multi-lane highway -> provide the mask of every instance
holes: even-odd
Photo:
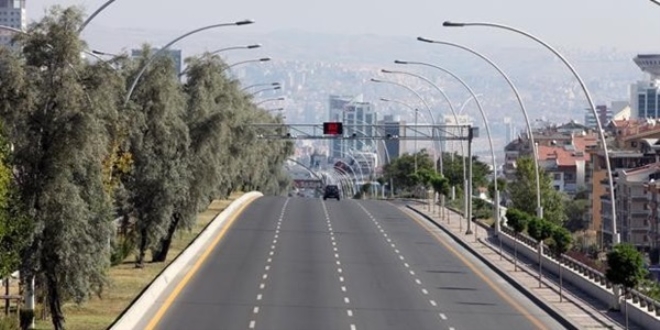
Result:
[[[261,197],[243,211],[183,289],[171,298],[162,315],[151,322],[158,329],[266,329],[270,330],[405,329],[562,329],[559,324],[449,239],[419,219],[412,217],[390,203],[382,201],[329,200],[275,197]]]

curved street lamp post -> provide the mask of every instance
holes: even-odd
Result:
[[[261,104],[266,102],[277,101],[282,101],[286,99],[283,97],[279,97],[277,98],[271,98],[262,100],[254,104],[257,106]]]
[[[451,101],[445,92],[429,79],[423,76],[414,73],[402,71],[386,70],[380,70],[384,73],[395,74],[400,74],[412,76],[422,80],[426,82],[431,85],[434,89],[440,93],[443,98],[448,104],[456,125],[459,125],[458,117],[454,107]],[[460,141],[461,148],[463,172],[463,180],[465,183],[466,177],[466,164],[463,140]],[[444,147],[440,157],[440,162],[441,168],[443,167]],[[451,155],[453,161],[453,152]],[[441,169],[441,173],[444,174]],[[466,214],[464,210],[464,214]],[[454,189],[454,187],[451,188]]]
[[[272,87],[264,88],[256,91],[249,94],[251,96],[256,96],[256,95],[261,93],[262,92],[269,91],[273,90],[272,91],[280,90],[281,88],[281,86],[274,86]]]
[[[493,171],[493,181],[495,193],[495,200],[499,201],[499,193],[497,182],[497,167],[493,143],[488,122],[487,116],[473,90],[459,77],[452,72],[442,67],[435,65],[422,62],[396,60],[395,64],[409,64],[426,66],[434,68],[444,72],[456,79],[461,85],[463,85],[474,98],[482,117],[486,131],[491,151]],[[472,185],[471,182],[466,184],[466,192],[468,192],[466,200],[468,204],[468,215],[467,220],[468,226],[466,234],[471,234],[472,204]],[[500,213],[499,208],[499,202],[495,202],[494,204],[496,219],[495,224],[496,232],[499,236],[500,228],[500,224],[499,217]],[[472,179],[472,165],[473,161],[470,159],[468,166],[468,179]],[[471,159],[471,143],[468,144],[469,156]]]
[[[533,154],[536,186],[537,198],[536,200],[537,204],[537,217],[543,218],[543,208],[541,202],[540,177],[538,159],[538,153],[529,118],[528,113],[520,95],[516,87],[505,72],[496,64],[486,56],[468,47],[461,45],[449,42],[438,41],[421,37],[418,37],[417,40],[428,43],[445,45],[455,47],[464,50],[473,54],[485,61],[495,69],[502,76],[513,91],[519,104],[520,108],[525,120],[527,126],[529,138]],[[499,203],[499,200],[495,201]]]
[[[247,25],[255,22],[251,20],[244,20],[231,23],[223,23],[210,25],[199,28],[186,33],[176,38],[161,48],[155,53],[148,58],[146,62],[136,76],[133,81],[126,96],[124,103],[124,107],[127,105],[138,82],[141,77],[145,72],[148,67],[157,57],[162,55],[166,51],[174,44],[179,41],[191,35],[207,30],[215,28],[231,26],[236,26]]]
[[[433,116],[432,110],[428,104],[421,96],[418,92],[406,85],[393,81],[384,80],[373,78],[371,78],[371,81],[377,83],[384,83],[391,84],[402,87],[415,94],[418,99],[423,103],[428,112],[433,126],[436,122]],[[433,165],[434,163],[434,169],[437,173],[438,170],[437,161],[434,160]],[[440,162],[440,167],[439,169],[441,174],[443,174],[442,162]],[[435,136],[435,130],[431,129],[432,136]]]
[[[270,86],[274,87],[279,86],[281,86],[279,82],[274,82],[272,83],[260,83],[247,86],[242,88],[241,91],[245,91],[252,88],[257,87]]]
[[[560,59],[569,69],[579,83],[585,95],[596,121],[598,133],[603,147],[609,185],[609,193],[611,207],[612,233],[612,239],[614,245],[621,242],[617,230],[617,219],[613,175],[607,145],[599,115],[596,110],[595,104],[583,80],[566,58],[550,45],[532,34],[526,32],[507,25],[493,23],[481,22],[460,23],[445,21],[442,26],[449,27],[458,27],[481,26],[497,28],[515,32],[531,39],[542,45]]]

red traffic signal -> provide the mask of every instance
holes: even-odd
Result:
[[[328,135],[342,135],[343,133],[343,126],[341,122],[324,122],[323,125],[323,134]]]

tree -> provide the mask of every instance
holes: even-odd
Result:
[[[229,154],[229,141],[230,129],[227,123],[227,115],[222,110],[220,103],[225,96],[228,83],[222,73],[225,66],[218,57],[205,56],[201,59],[189,59],[187,71],[187,82],[184,87],[184,91],[187,98],[186,112],[182,114],[189,133],[189,144],[182,159],[187,170],[181,173],[186,174],[179,179],[185,182],[182,196],[174,207],[166,233],[155,248],[152,261],[157,262],[165,262],[175,232],[180,228],[188,230],[196,223],[198,210],[207,205],[213,194],[214,189],[229,180],[223,175],[222,159]]]
[[[537,246],[539,265],[539,288],[542,284],[542,273],[543,269],[542,265],[543,259],[543,249],[544,241],[552,236],[553,230],[553,225],[547,221],[536,217],[531,217],[528,226],[528,234],[538,242],[538,248]]]
[[[637,287],[641,281],[645,278],[647,272],[644,266],[644,260],[642,255],[633,245],[627,244],[616,244],[613,248],[607,255],[607,260],[608,268],[605,274],[608,280],[617,285],[623,287],[624,291],[624,296],[626,296],[629,290]],[[626,328],[628,328],[628,324],[627,305],[624,300],[626,319]],[[615,289],[614,294],[618,295]],[[620,298],[617,296],[617,300]]]
[[[167,57],[159,57],[153,61],[142,77],[136,88],[128,108],[133,119],[130,131],[130,149],[134,162],[133,170],[126,183],[130,195],[129,202],[136,219],[136,231],[138,238],[138,254],[136,260],[136,267],[143,268],[146,251],[152,248],[159,249],[158,245],[167,234],[171,224],[170,220],[176,209],[188,195],[186,178],[189,174],[186,159],[189,143],[188,128],[182,117],[185,110],[184,97],[172,61]],[[145,45],[139,66],[143,66],[151,52]]]
[[[497,178],[498,191],[499,191],[501,195],[502,193],[506,191],[507,187],[507,182],[505,179],[501,178]],[[494,201],[495,199],[495,187],[493,181],[491,181],[488,185],[488,189],[489,195]],[[495,201],[498,203],[501,201]]]
[[[410,191],[415,189],[418,185],[423,183],[425,177],[420,176],[433,170],[433,162],[426,150],[422,150],[415,154],[405,154],[394,160],[390,163],[385,165],[383,169],[383,175],[388,182],[390,179],[394,181],[394,185],[401,189]],[[417,159],[417,171],[415,171],[415,159]]]
[[[516,162],[517,167],[516,172],[516,179],[508,184],[508,191],[511,197],[513,203],[512,207],[523,211],[529,214],[537,214],[537,207],[536,198],[537,194],[536,185],[536,178],[533,160],[528,157],[521,157]],[[541,204],[543,207],[543,216],[546,220],[558,225],[562,225],[565,218],[563,199],[562,194],[554,189],[550,176],[540,167],[539,171],[541,198]]]
[[[578,198],[577,195],[574,199],[568,198],[568,197],[564,199],[564,206],[566,223],[564,225],[569,231],[574,232],[583,230],[587,229],[587,224],[584,219],[585,214],[592,202],[586,198]]]
[[[430,183],[436,193],[446,196],[449,194],[449,180],[444,177],[438,174],[435,175],[430,178]]]
[[[556,256],[558,260],[559,271],[560,285],[560,291],[559,293],[561,302],[563,298],[562,292],[563,288],[563,278],[562,267],[563,255],[570,249],[572,242],[572,237],[570,232],[566,229],[557,225],[553,225],[551,250],[553,251]]]
[[[55,7],[42,20],[31,25],[25,35],[17,36],[17,42],[23,46],[22,61],[4,52],[0,59],[3,81],[0,88],[4,100],[0,106],[0,113],[5,120],[8,136],[14,147],[12,165],[15,173],[17,196],[14,207],[29,218],[29,246],[21,252],[21,274],[25,283],[30,283],[33,276],[45,287],[54,329],[64,329],[63,301],[70,298],[79,304],[92,293],[100,293],[105,281],[105,270],[109,266],[110,242],[113,236],[111,199],[104,188],[102,162],[110,151],[110,134],[107,119],[115,114],[116,99],[107,99],[107,89],[122,83],[117,77],[106,74],[98,78],[106,81],[103,85],[91,84],[86,65],[79,55],[85,47],[78,37],[77,28],[82,22],[82,13],[74,8],[63,9]]]
[[[467,158],[456,153],[453,154],[444,152],[443,155],[443,175],[449,180],[450,186],[464,186],[463,167],[463,162],[466,161],[466,176],[467,174],[467,166],[469,166]],[[479,160],[477,156],[473,156],[472,162],[473,164],[473,188],[487,186],[488,182],[488,178],[492,173],[489,165]]]
[[[515,234],[514,247],[514,271],[517,271],[517,241],[520,233],[524,231],[529,221],[530,217],[526,212],[517,209],[511,208],[507,210],[506,216],[507,220],[507,225],[513,229]]]

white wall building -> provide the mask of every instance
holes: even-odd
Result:
[[[25,0],[0,0],[0,25],[6,26],[24,31],[27,29],[27,18],[25,6]],[[4,30],[0,30],[0,47],[5,46],[11,47],[11,42],[14,32]]]

